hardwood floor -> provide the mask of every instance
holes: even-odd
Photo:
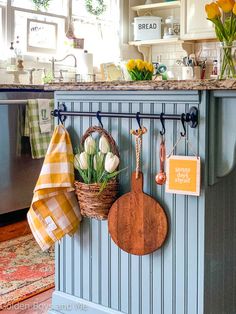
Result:
[[[6,313],[7,314],[46,314],[48,311],[51,305],[51,299],[54,289],[51,289],[32,297],[12,306],[8,309],[2,310],[0,313],[2,314]]]
[[[19,237],[27,234],[31,232],[30,228],[28,224],[27,220],[24,220],[19,222],[0,227],[0,242],[5,241]]]
[[[54,288],[48,290],[30,298],[11,306],[9,309],[0,310],[0,314],[5,314],[3,313],[9,314],[46,314],[50,308],[52,295]],[[19,222],[8,225],[0,228],[0,242],[5,241],[16,238],[22,236],[31,232],[27,220],[24,220]]]

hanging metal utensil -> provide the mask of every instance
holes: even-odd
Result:
[[[158,174],[156,175],[155,180],[158,185],[164,185],[166,182],[166,174],[164,170],[166,156],[165,141],[164,137],[163,135],[161,140],[160,147],[160,170]]]
[[[160,131],[161,138],[160,149],[160,170],[157,174],[155,178],[155,180],[158,185],[162,185],[165,184],[166,180],[166,174],[164,169],[165,167],[166,152],[165,143],[165,131],[166,133],[165,126],[164,117],[164,113],[161,113],[160,118],[160,119],[162,126],[162,131]]]

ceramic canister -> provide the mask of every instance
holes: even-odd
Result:
[[[134,20],[134,40],[146,40],[157,39],[161,39],[161,23],[162,19],[161,17],[153,16],[142,16],[140,17],[135,17]]]
[[[194,76],[193,69],[193,68],[189,66],[185,66],[183,67],[182,68],[182,79],[185,80],[192,80]]]

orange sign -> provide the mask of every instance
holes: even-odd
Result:
[[[167,158],[166,167],[167,180],[166,183],[166,192],[171,193],[200,196],[200,157],[178,156],[173,155]]]

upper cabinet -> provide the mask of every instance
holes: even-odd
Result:
[[[151,57],[151,50],[153,45],[172,44],[181,44],[184,50],[191,54],[192,46],[189,45],[195,40],[199,40],[212,39],[216,38],[213,24],[207,20],[204,6],[212,0],[182,0],[176,1],[152,0],[147,5],[145,0],[129,0],[129,4],[130,8],[129,13],[129,45],[138,46],[138,49],[148,61]],[[142,39],[136,40],[134,34],[134,18],[137,17],[157,16],[162,18],[161,37]],[[164,29],[171,29],[163,23],[170,17],[176,20],[179,20],[180,26],[180,36],[165,38],[164,33],[165,33]],[[145,21],[142,25],[148,25]]]
[[[181,2],[179,1],[171,1],[167,2],[161,2],[146,4],[133,6],[131,9],[135,11],[137,11],[138,16],[142,16],[150,13],[151,12],[159,11],[163,9],[166,10],[175,9],[180,7]]]
[[[211,1],[207,0],[181,0],[181,39],[187,40],[208,39],[216,37],[212,23],[206,19],[205,5]]]
[[[129,38],[130,38],[129,44],[137,46],[148,45],[152,45],[166,43],[170,43],[170,44],[178,42],[180,39],[180,33],[179,29],[180,21],[180,13],[181,1],[164,1],[154,0],[149,2],[151,3],[146,4],[145,0],[139,1],[134,0],[129,2],[135,4],[130,7],[130,21],[131,29]],[[151,38],[145,38],[145,27],[149,33],[148,29],[153,28]],[[139,21],[136,20],[136,24],[132,23],[135,17],[140,17]],[[136,33],[143,33],[143,36],[135,36]],[[153,16],[160,20],[157,22]],[[135,37],[143,37],[137,39]]]

